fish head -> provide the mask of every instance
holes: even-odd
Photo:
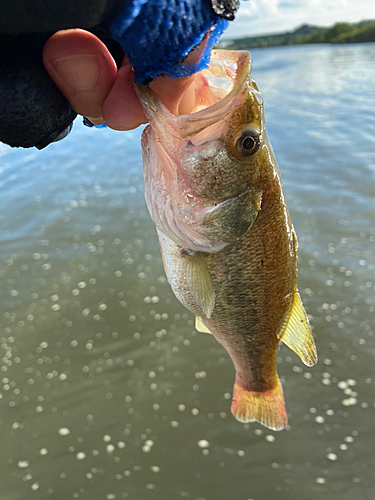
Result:
[[[263,101],[258,89],[251,77],[251,60],[249,52],[217,50],[213,52],[209,68],[197,74],[189,90],[191,113],[178,116],[173,115],[148,88],[136,86],[136,91],[151,128],[145,130],[143,144],[146,201],[152,217],[159,230],[182,246],[201,251],[218,251],[226,245],[242,236],[251,226],[259,209],[259,191],[257,184],[259,180],[266,135],[264,122]],[[233,217],[237,228],[233,233]],[[239,220],[244,222],[238,225]]]
[[[190,125],[188,131],[189,135],[181,139],[178,163],[182,180],[186,179],[188,185],[193,191],[195,195],[207,200],[218,202],[240,194],[246,189],[255,185],[259,175],[260,164],[257,160],[258,153],[262,146],[264,133],[262,121],[263,104],[259,92],[255,89],[253,80],[247,78],[240,89],[234,88],[231,93],[229,105],[225,106],[223,102],[218,103],[224,108],[220,114],[217,121],[198,131],[191,130]],[[200,114],[204,115],[207,110],[201,110]]]

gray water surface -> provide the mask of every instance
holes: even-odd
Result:
[[[375,498],[375,252],[375,43],[362,45],[281,47],[253,51],[253,74],[264,96],[268,129],[282,175],[286,197],[299,240],[299,287],[311,320],[319,352],[319,365],[307,369],[296,355],[281,345],[277,367],[283,381],[289,420],[287,430],[276,433],[256,424],[241,425],[229,414],[234,370],[228,355],[211,336],[195,332],[192,316],[174,297],[164,275],[155,230],[148,215],[143,196],[140,131],[118,133],[108,130],[90,130],[77,123],[70,137],[43,150],[13,150],[0,144],[0,306],[1,310],[0,461],[0,500],[110,500],[114,499],[197,500],[371,500]]]

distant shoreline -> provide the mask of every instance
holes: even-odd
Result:
[[[219,47],[230,49],[247,49],[279,46],[309,44],[330,43],[334,44],[341,43],[352,43],[375,42],[375,20],[369,20],[356,23],[337,23],[331,27],[320,27],[306,24],[301,26],[293,31],[276,34],[250,37],[245,37],[233,40],[226,40],[222,41]]]

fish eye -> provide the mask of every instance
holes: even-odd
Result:
[[[261,136],[260,132],[256,129],[245,129],[235,138],[234,145],[235,153],[241,157],[253,155],[259,149],[261,142]]]
[[[242,149],[247,152],[249,152],[253,150],[256,145],[256,142],[254,138],[250,136],[246,136],[242,141]]]

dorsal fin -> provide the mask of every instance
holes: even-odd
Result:
[[[211,334],[212,336],[212,333],[204,324],[201,318],[197,316],[196,315],[195,322],[195,327],[198,332]]]
[[[314,366],[317,362],[317,356],[315,344],[312,335],[308,319],[299,294],[297,290],[294,291],[294,299],[291,311],[281,334],[280,339],[284,343],[300,357],[304,364],[308,366]]]

